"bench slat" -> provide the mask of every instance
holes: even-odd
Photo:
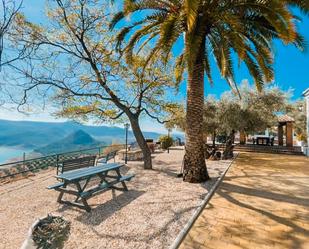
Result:
[[[61,170],[61,174],[62,173],[73,170],[87,167],[94,166],[95,164],[96,156],[85,156],[87,157],[83,157],[74,159],[66,160],[62,162]]]
[[[69,171],[64,173],[57,176],[56,177],[56,178],[63,179],[69,181],[71,181],[79,179],[85,177],[87,178],[93,175],[95,175],[99,173],[116,169],[121,167],[125,165],[123,164],[116,163],[113,163],[104,165],[100,166],[96,166],[87,168],[79,169],[73,171]]]
[[[122,176],[122,177],[115,180],[109,183],[103,183],[97,187],[94,188],[84,192],[79,195],[83,198],[86,198],[96,193],[100,192],[104,190],[107,190],[112,186],[118,183],[120,183],[124,181],[129,181],[135,176],[133,175],[125,175],[127,176]]]
[[[57,183],[53,185],[46,187],[49,189],[54,189],[62,187],[64,184],[63,182],[58,182],[60,183]]]

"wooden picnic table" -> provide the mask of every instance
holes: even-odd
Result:
[[[254,138],[256,142],[257,145],[273,145],[273,142],[274,138],[269,136],[268,136],[258,135],[260,136],[255,136]]]
[[[58,179],[63,181],[48,187],[48,189],[53,189],[60,192],[57,201],[60,203],[71,205],[84,209],[89,213],[91,209],[86,200],[98,193],[100,193],[111,189],[115,189],[124,191],[128,191],[125,181],[129,181],[135,175],[130,175],[122,176],[120,172],[120,168],[125,164],[115,163],[111,163],[103,165],[69,171],[55,176]],[[76,196],[75,202],[66,201],[62,200],[64,193],[69,194]],[[98,184],[89,188],[87,188],[90,181],[95,178],[99,178],[100,180]],[[119,183],[123,184],[121,188],[114,186]],[[67,188],[72,185],[77,188]],[[111,172],[117,173],[113,175],[108,174]]]

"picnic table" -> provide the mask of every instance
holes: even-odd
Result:
[[[260,135],[261,136],[256,136],[254,137],[254,141],[255,141],[257,145],[273,145],[273,141],[274,139],[273,137]]]
[[[78,207],[90,212],[91,209],[86,200],[97,194],[111,189],[115,189],[124,191],[128,191],[125,181],[131,180],[134,175],[128,175],[122,176],[120,172],[120,168],[125,164],[115,163],[110,163],[105,165],[95,166],[69,171],[63,173],[55,176],[58,179],[62,181],[53,185],[48,187],[48,189],[53,189],[60,192],[57,200],[59,203],[66,204]],[[76,196],[75,201],[71,202],[62,200],[64,193]],[[100,179],[97,185],[87,188],[88,184],[96,178]],[[121,188],[114,186],[119,183],[123,184]],[[117,174],[110,175],[110,172],[113,172]],[[75,188],[67,188],[70,186],[75,186]]]

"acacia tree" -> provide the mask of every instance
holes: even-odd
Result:
[[[11,40],[18,40],[20,44],[24,44],[31,49],[31,54],[20,64],[10,64],[17,74],[19,85],[23,90],[21,105],[28,103],[37,95],[37,90],[40,96],[53,97],[54,102],[62,104],[63,109],[57,114],[68,117],[82,119],[94,117],[101,120],[120,120],[125,116],[129,120],[137,142],[143,152],[145,169],[152,169],[151,154],[139,125],[139,120],[142,115],[147,115],[157,121],[164,113],[164,109],[173,105],[167,101],[165,93],[174,87],[174,79],[170,76],[168,67],[157,61],[151,66],[144,67],[145,63],[142,57],[134,57],[134,65],[126,65],[115,52],[113,35],[106,29],[108,16],[105,9],[94,0],[70,1],[66,0],[51,1],[47,12],[50,22],[48,26],[36,25],[27,21],[23,16],[19,15],[15,27],[15,32],[11,36]]]
[[[11,57],[6,57],[4,61],[3,59],[3,54],[5,46],[5,40],[7,35],[9,35],[10,30],[13,23],[18,13],[21,8],[23,1],[5,0],[1,0],[0,7],[0,70],[3,65],[7,65],[11,62],[20,58],[21,54],[17,55],[15,54],[13,58]]]
[[[12,62],[23,58],[23,55],[25,51],[25,49],[21,49],[16,53],[12,53],[11,47],[7,44],[6,40],[9,35],[11,28],[18,13],[22,5],[22,1],[6,0],[1,0],[0,5],[0,70],[1,72],[3,66],[7,65]],[[3,85],[0,81],[0,105],[5,103],[4,98],[2,86]]]
[[[130,63],[133,54],[148,43],[153,43],[152,49],[148,56],[149,60],[155,56],[167,57],[172,53],[175,43],[183,42],[183,49],[178,58],[176,65],[176,75],[181,77],[182,73],[186,68],[188,78],[187,83],[186,130],[186,152],[184,158],[184,180],[190,182],[202,182],[209,178],[205,162],[203,147],[203,121],[204,91],[204,74],[211,81],[210,59],[213,55],[222,76],[233,86],[234,82],[233,61],[233,51],[238,55],[240,61],[244,62],[255,81],[256,86],[261,90],[265,83],[273,81],[273,53],[272,40],[277,38],[285,43],[294,43],[297,47],[302,48],[303,38],[296,32],[295,17],[289,8],[290,5],[298,7],[308,13],[309,9],[308,1],[302,0],[271,0],[267,1],[255,0],[244,0],[240,1],[226,0],[221,1],[199,0],[181,0],[165,1],[143,0],[123,0],[123,10],[116,14],[111,25],[112,29],[119,22],[130,16],[131,22],[120,30],[118,38],[120,44],[125,43],[123,50]]]

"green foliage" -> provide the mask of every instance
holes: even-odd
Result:
[[[210,135],[214,134],[219,135],[229,134],[231,130],[240,131],[244,131],[248,134],[258,132],[260,132],[277,124],[277,113],[284,112],[289,105],[288,101],[291,93],[282,91],[277,87],[269,87],[260,92],[248,85],[248,82],[243,82],[240,86],[239,91],[241,98],[232,91],[224,92],[219,100],[218,100],[211,96],[207,96],[204,107],[204,116],[203,129],[205,134]],[[170,122],[167,123],[167,127],[172,128],[179,127],[185,131],[185,111],[183,107],[175,111],[170,113]],[[302,115],[299,119],[300,123],[304,118]],[[295,108],[289,107],[292,108],[295,113]],[[303,122],[301,126],[305,127]]]
[[[94,0],[76,1],[61,0],[57,1],[49,1],[46,7],[47,21],[42,24],[30,23],[24,15],[17,15],[10,37],[11,43],[24,49],[25,58],[22,63],[14,65],[16,69],[16,82],[23,78],[23,84],[16,83],[25,91],[20,100],[16,99],[16,102],[28,103],[34,99],[38,102],[37,94],[32,89],[38,89],[41,95],[49,99],[55,106],[60,107],[55,116],[68,118],[82,122],[86,122],[90,120],[100,122],[122,123],[127,122],[128,116],[138,118],[144,115],[148,116],[157,121],[164,121],[166,109],[173,104],[170,93],[177,90],[177,83],[173,76],[173,69],[171,65],[158,58],[149,65],[147,57],[141,54],[137,56],[130,56],[130,65],[119,55],[117,48],[117,34],[109,30],[110,16],[108,3],[102,6],[102,2]]]
[[[221,130],[227,132],[232,130],[239,131],[244,131],[248,134],[262,131],[275,125],[277,125],[277,114],[285,111],[290,96],[290,92],[284,92],[277,87],[269,87],[260,92],[250,86],[244,81],[239,90],[241,97],[239,100],[238,96],[231,92],[227,92],[222,95],[220,102],[220,112],[219,119],[221,122]]]
[[[306,117],[306,105],[305,100],[299,100],[295,102],[288,106],[287,115],[291,116],[295,121],[294,126],[294,130],[299,141],[307,142]]]
[[[37,225],[35,227],[32,234],[33,238],[33,240],[38,248],[41,249],[60,249],[64,247],[64,242],[67,240],[70,233],[70,222],[67,221],[60,217],[49,215],[47,217],[39,221]]]
[[[160,136],[159,140],[161,144],[162,149],[167,149],[173,145],[173,138],[169,136],[165,135],[161,136]]]
[[[190,68],[194,63],[201,52],[205,54],[204,59],[204,70],[211,83],[210,56],[214,56],[221,74],[233,88],[235,84],[234,77],[234,67],[232,57],[233,51],[237,54],[240,62],[244,62],[253,78],[258,89],[261,90],[266,82],[270,82],[274,79],[273,64],[273,51],[272,40],[278,38],[286,44],[291,43],[303,51],[304,45],[304,38],[297,33],[295,22],[299,20],[291,11],[290,6],[299,7],[304,13],[309,13],[308,1],[270,0],[272,1],[249,0],[241,1],[241,5],[236,1],[220,1],[220,5],[215,1],[192,0],[178,1],[163,1],[140,0],[136,1],[124,1],[123,10],[115,14],[110,26],[112,30],[118,22],[130,16],[140,12],[138,21],[134,21],[121,29],[118,36],[118,45],[123,45],[128,38],[130,40],[121,48],[130,64],[135,52],[139,53],[144,45],[141,40],[154,44],[148,52],[147,62],[159,56],[167,59],[170,55],[174,45],[185,33],[184,42],[184,51],[178,53],[179,58],[176,62],[175,71],[176,79],[180,80],[185,67]],[[206,43],[206,50],[202,51],[202,43]]]
[[[165,123],[165,127],[168,129],[176,128],[183,131],[185,130],[185,109],[183,105],[177,105],[179,106],[175,106],[175,107],[168,110],[168,116],[167,120],[169,120]]]

